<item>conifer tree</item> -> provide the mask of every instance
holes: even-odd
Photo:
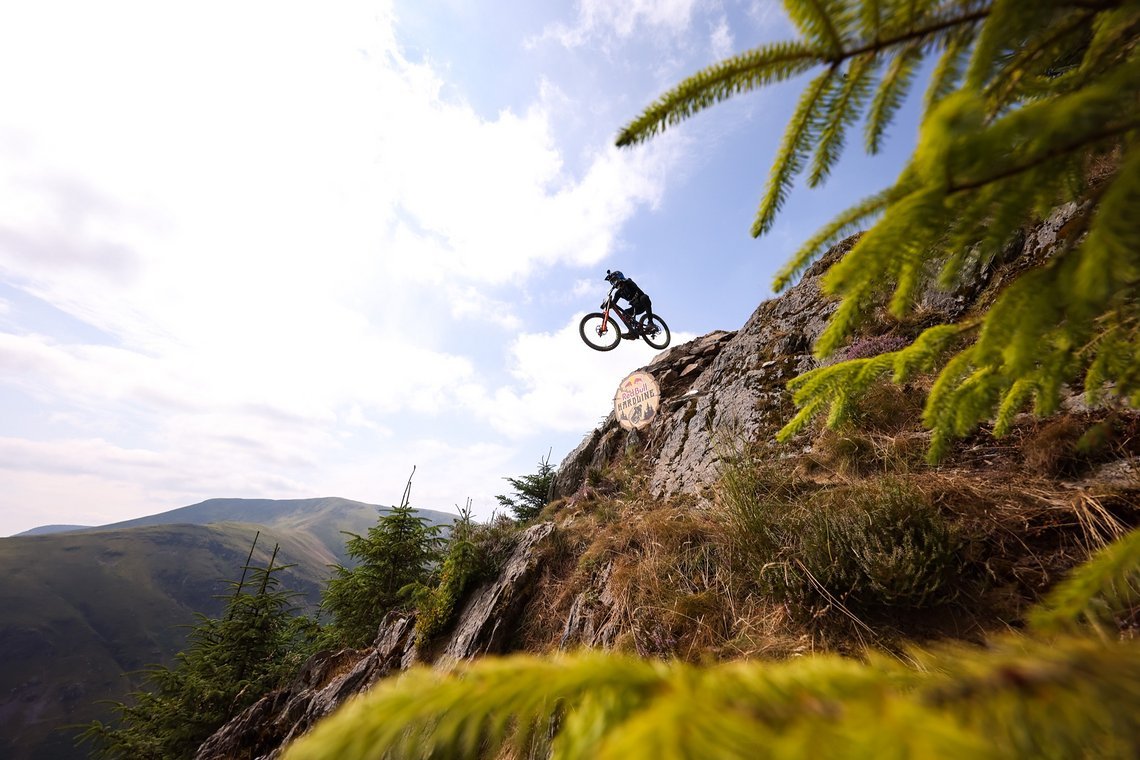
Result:
[[[1060,231],[1055,253],[1044,263],[1017,276],[987,312],[956,324],[932,326],[903,350],[824,367],[798,377],[789,385],[801,410],[779,434],[785,440],[818,413],[834,425],[846,417],[853,397],[884,375],[900,383],[920,372],[938,372],[923,417],[933,434],[930,457],[937,460],[951,440],[990,418],[1000,436],[1024,407],[1045,415],[1057,408],[1063,384],[1082,385],[1091,403],[1113,396],[1140,405],[1140,316],[1136,291],[1140,278],[1140,53],[1140,4],[1134,0],[926,0],[786,0],[784,6],[800,37],[794,40],[765,45],[704,69],[671,89],[619,133],[618,145],[635,145],[727,98],[814,71],[782,138],[752,230],[755,236],[769,231],[795,182],[805,174],[809,187],[824,183],[860,117],[864,122],[864,143],[870,154],[880,151],[887,128],[927,59],[933,59],[916,150],[895,183],[843,212],[804,243],[776,277],[776,289],[784,289],[829,246],[858,229],[870,227],[849,252],[826,273],[822,286],[841,303],[814,349],[821,359],[836,351],[871,307],[883,305],[902,317],[930,280],[950,287],[992,260],[1024,225],[1066,201],[1082,204],[1075,220]]]
[[[297,594],[281,589],[277,574],[291,566],[276,564],[278,546],[265,567],[251,566],[256,536],[240,580],[227,582],[231,588],[223,614],[217,618],[201,617],[188,636],[188,647],[176,655],[174,667],[156,666],[146,672],[146,689],[132,694],[133,704],[117,703],[118,724],[113,726],[94,721],[80,738],[93,743],[92,757],[119,760],[173,760],[192,757],[202,741],[230,719],[291,676],[310,651],[310,645],[315,639],[315,623],[296,614],[292,600]]]
[[[500,505],[510,510],[516,520],[523,521],[534,519],[549,501],[556,469],[550,462],[550,451],[544,458],[540,459],[537,471],[517,478],[509,477],[505,478],[514,490],[514,495],[497,495],[496,498]]]
[[[385,613],[403,606],[413,607],[416,593],[430,580],[433,569],[438,562],[443,541],[438,526],[431,525],[427,519],[416,515],[410,504],[411,477],[409,479],[399,505],[380,517],[376,525],[369,528],[366,536],[348,533],[347,554],[360,562],[354,567],[334,566],[334,577],[329,580],[322,601],[322,607],[333,615],[330,631],[342,644],[362,646],[371,642]]]

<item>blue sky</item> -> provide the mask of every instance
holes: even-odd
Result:
[[[489,517],[508,476],[530,472],[549,450],[557,463],[607,414],[618,380],[653,357],[647,345],[626,343],[610,354],[592,353],[577,338],[577,322],[605,296],[604,270],[621,268],[647,290],[679,341],[717,329],[737,329],[767,296],[772,273],[819,224],[857,199],[890,183],[913,139],[907,118],[895,125],[891,153],[870,161],[853,133],[846,159],[823,189],[796,191],[772,233],[758,241],[747,234],[772,158],[802,81],[741,97],[708,110],[646,145],[619,151],[611,145],[618,129],[673,83],[722,57],[793,34],[777,4],[766,0],[336,2],[45,2],[0,7],[0,312],[0,536],[48,523],[102,524],[218,497],[285,498],[334,495],[380,503],[396,501],[414,465],[413,506],[450,510],[470,499],[477,515]]]

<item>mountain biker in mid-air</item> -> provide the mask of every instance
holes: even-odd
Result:
[[[620,272],[607,270],[606,280],[612,287],[600,307],[601,311],[589,313],[582,317],[579,326],[579,334],[588,347],[598,351],[612,351],[624,340],[642,340],[655,350],[662,350],[669,345],[671,338],[668,326],[660,316],[653,313],[651,299],[635,283]],[[622,308],[618,303],[619,299],[630,302],[628,308]],[[629,332],[621,333],[621,325],[628,328]]]
[[[652,317],[652,303],[649,297],[632,279],[625,277],[621,271],[608,271],[604,279],[611,284],[615,290],[616,298],[626,300],[630,305],[628,310],[622,310],[628,324],[634,326],[630,329],[636,333],[637,315],[644,312],[647,318]]]

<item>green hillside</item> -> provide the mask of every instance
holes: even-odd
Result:
[[[156,525],[205,525],[231,521],[251,523],[285,531],[303,531],[309,533],[326,547],[337,562],[346,563],[349,559],[344,552],[344,531],[360,533],[368,528],[387,507],[335,497],[279,500],[267,499],[217,498],[156,514],[96,527],[78,526],[40,526],[14,537],[22,537],[81,531],[104,531]],[[416,512],[436,524],[449,525],[454,517],[452,513],[421,509]]]
[[[344,562],[344,531],[364,533],[384,508],[343,499],[273,500],[217,499],[165,513],[103,528],[0,539],[0,683],[0,756],[12,760],[81,758],[86,754],[73,748],[73,733],[59,728],[109,716],[109,709],[96,701],[122,699],[138,682],[127,675],[152,663],[167,662],[181,649],[195,614],[216,615],[221,609],[226,580],[238,578],[255,535],[261,531],[254,563],[265,562],[276,543],[281,545],[279,561],[297,565],[281,573],[282,587],[302,593],[297,604],[312,608],[317,602],[331,562]],[[428,519],[449,524],[452,516],[441,512],[422,511]]]

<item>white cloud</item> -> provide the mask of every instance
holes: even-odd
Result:
[[[553,335],[522,335],[510,346],[510,385],[492,389],[485,362],[501,360],[504,330],[517,330],[525,317],[518,303],[503,301],[504,289],[524,292],[529,276],[553,266],[592,266],[613,252],[628,218],[660,203],[667,172],[679,162],[681,138],[671,133],[633,152],[602,145],[568,146],[557,141],[558,116],[581,108],[561,88],[542,76],[532,105],[484,117],[458,97],[432,66],[407,60],[395,38],[390,4],[224,3],[165,6],[120,0],[93,5],[49,0],[0,8],[0,71],[32,73],[0,78],[0,278],[107,336],[103,345],[54,334],[36,321],[0,333],[0,404],[30,403],[47,423],[31,442],[0,426],[7,465],[0,509],[22,504],[43,511],[85,499],[115,503],[109,521],[217,495],[297,496],[328,492],[331,483],[357,499],[368,479],[398,480],[410,456],[446,474],[430,493],[437,504],[448,489],[500,488],[514,451],[498,444],[425,443],[442,433],[399,428],[396,417],[414,417],[419,425],[471,414],[515,436],[534,430],[582,431],[597,422],[625,365],[652,352],[629,343],[608,357],[591,353],[578,339],[576,320]],[[642,27],[679,31],[689,24],[692,2],[637,2],[625,9],[591,1],[583,4],[579,24],[625,36]],[[486,343],[443,349],[449,328],[472,320],[489,324]]]
[[[166,452],[122,447],[101,438],[36,441],[0,437],[0,473],[6,486],[0,505],[0,523],[6,532],[25,530],[45,522],[41,515],[68,514],[67,523],[98,525],[177,507],[211,496],[277,494],[300,495],[304,490],[299,481],[283,476],[270,468],[242,466],[252,464],[254,457],[232,458],[239,446],[223,452],[211,447],[200,449],[201,457],[192,457],[182,451]]]
[[[522,323],[516,312],[514,303],[488,297],[472,286],[452,287],[448,298],[451,314],[457,321],[473,319],[494,324],[502,328],[513,330],[518,328]]]
[[[253,67],[240,40],[209,25],[210,14],[184,11],[189,38],[161,14],[143,12],[137,22],[160,40],[130,36],[109,59],[99,53],[115,15],[90,19],[94,31],[76,42],[75,56],[91,56],[84,97],[108,100],[90,128],[62,130],[59,124],[72,124],[74,87],[44,54],[18,45],[7,62],[49,66],[43,88],[0,91],[18,121],[0,128],[31,133],[19,157],[10,145],[3,158],[19,160],[18,171],[0,172],[0,198],[7,210],[0,228],[0,270],[36,294],[106,331],[147,346],[172,340],[207,346],[284,331],[287,316],[319,290],[350,300],[392,303],[375,318],[398,313],[410,303],[407,283],[467,285],[518,281],[539,265],[594,263],[612,249],[618,227],[641,205],[658,203],[664,170],[677,156],[667,140],[642,151],[597,150],[581,172],[570,173],[552,135],[550,107],[566,108],[548,85],[524,114],[503,111],[491,120],[481,119],[466,103],[443,99],[443,82],[428,65],[406,62],[383,23],[368,26],[387,47],[368,40],[366,56],[325,39],[319,32],[334,23],[292,8],[271,14],[280,28],[262,38]],[[115,88],[130,64],[146,59],[149,73],[134,75],[150,98]],[[200,72],[187,66],[207,38],[212,53]],[[320,321],[336,304],[309,302]],[[62,96],[43,104],[42,92],[55,86]],[[306,38],[309,59],[288,46]],[[319,33],[309,42],[309,24]]]
[[[759,30],[767,36],[774,36],[778,38],[785,38],[794,34],[795,30],[780,4],[767,0],[751,0],[748,9],[748,15]]]
[[[734,39],[726,17],[722,15],[714,26],[710,35],[710,45],[714,61],[718,61],[729,57],[734,51]]]
[[[597,294],[600,288],[596,280],[583,278],[575,281],[571,287],[570,292],[574,298],[576,300],[592,294]]]
[[[5,491],[8,496],[0,505],[0,535],[10,535],[47,524],[100,525],[163,511],[172,507],[186,505],[169,501],[153,482],[111,480],[102,475],[47,473],[30,470],[2,471]]]
[[[12,438],[0,438],[0,468],[44,473],[93,474],[115,471],[121,473],[158,470],[162,468],[163,458],[154,452],[140,449],[132,450],[122,449],[102,439],[90,439],[43,442]]]
[[[664,171],[678,156],[675,142],[663,141],[647,150],[619,151],[611,146],[590,155],[588,167],[580,177],[571,176],[553,142],[549,112],[543,107],[533,107],[522,117],[503,111],[494,122],[479,122],[468,108],[436,101],[414,100],[408,105],[424,109],[410,121],[419,127],[406,134],[384,134],[383,143],[391,148],[382,160],[387,178],[399,187],[393,202],[393,222],[385,249],[402,252],[385,260],[393,276],[422,283],[457,279],[477,283],[502,283],[526,277],[537,265],[596,263],[612,249],[617,229],[641,205],[655,205],[660,199]]]
[[[611,0],[579,0],[577,21],[572,25],[554,24],[544,30],[541,38],[554,40],[567,47],[578,47],[599,36],[605,37],[612,36],[622,39],[631,37],[642,27],[675,35],[682,33],[688,29],[697,0],[632,0],[616,3]]]
[[[579,313],[555,333],[527,333],[516,338],[510,349],[512,384],[488,392],[470,385],[465,391],[467,403],[497,429],[512,437],[523,437],[538,431],[584,432],[596,426],[612,406],[613,395],[620,380],[630,372],[649,363],[658,353],[642,341],[624,341],[613,351],[599,353],[586,346],[579,335],[579,323],[584,314]],[[693,336],[686,333],[673,333],[673,344],[690,340]]]

